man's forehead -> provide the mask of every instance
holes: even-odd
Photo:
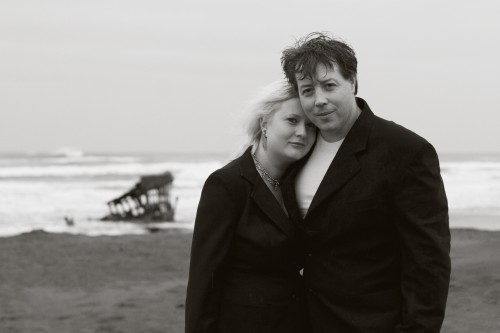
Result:
[[[318,64],[316,67],[314,72],[296,72],[295,77],[298,83],[305,84],[322,80],[330,74],[338,71],[338,66],[333,63],[328,66],[324,64]]]

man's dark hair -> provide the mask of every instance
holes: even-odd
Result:
[[[347,80],[355,80],[355,95],[358,89],[357,78],[357,61],[354,50],[344,42],[333,38],[325,33],[314,32],[298,40],[294,46],[286,49],[282,52],[281,62],[286,78],[293,87],[298,90],[297,80],[295,75],[299,74],[299,80],[308,77],[313,78],[316,72],[316,67],[320,64],[325,65],[328,69],[333,69],[333,65],[337,65],[341,75]]]

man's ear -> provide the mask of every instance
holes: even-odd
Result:
[[[351,86],[351,90],[354,95],[358,94],[357,93],[358,87],[357,77],[355,76],[350,79]]]

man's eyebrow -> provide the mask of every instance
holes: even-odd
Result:
[[[322,84],[327,82],[332,81],[336,82],[338,81],[333,78],[326,78],[322,80],[320,79],[316,79],[314,80]]]
[[[301,79],[297,80],[297,83],[301,83],[301,86],[305,86],[314,85],[314,81],[315,82],[322,84],[332,81],[336,83],[338,83],[338,81],[334,78],[326,78],[322,80],[320,79],[314,78],[316,79],[311,79],[306,77],[306,78]],[[308,80],[310,81],[305,81]],[[306,82],[308,83],[303,83]]]

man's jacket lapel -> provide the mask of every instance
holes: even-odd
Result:
[[[360,108],[363,110],[357,120],[349,132],[327,171],[311,203],[306,216],[319,207],[324,200],[331,196],[336,192],[359,172],[361,168],[358,158],[358,153],[362,152],[366,147],[373,121],[373,114],[367,105],[363,100],[358,99]]]

